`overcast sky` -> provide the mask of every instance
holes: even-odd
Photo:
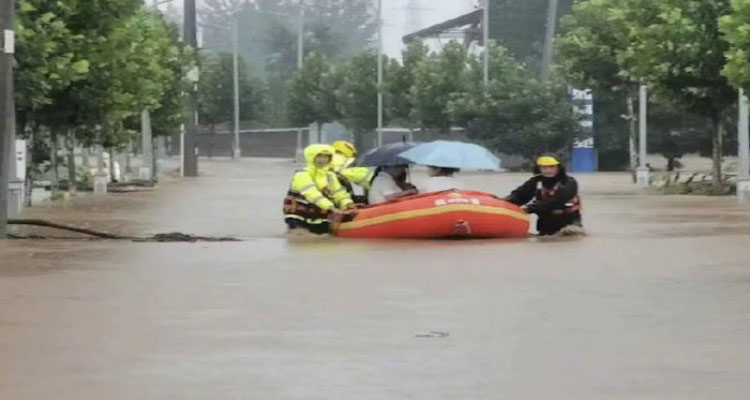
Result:
[[[404,46],[401,38],[407,34],[471,11],[478,0],[383,0],[384,36],[384,51],[391,57],[399,57]],[[181,8],[182,0],[173,0],[173,4]],[[160,8],[165,9],[167,4],[162,4]],[[197,0],[198,8],[202,0]],[[152,3],[155,0],[148,0]],[[375,5],[377,0],[373,0]]]

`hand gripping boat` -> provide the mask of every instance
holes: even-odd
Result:
[[[354,216],[331,224],[334,236],[349,238],[518,238],[528,236],[529,226],[529,217],[522,209],[495,196],[487,193],[454,190],[411,196],[361,209]]]

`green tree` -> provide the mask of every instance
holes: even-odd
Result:
[[[234,107],[234,85],[233,54],[224,52],[205,56],[202,62],[203,69],[199,86],[199,118],[202,123],[212,127],[220,123],[231,121],[233,117]],[[258,80],[252,80],[248,77],[245,63],[240,57],[238,61],[239,72],[240,116],[243,121],[260,120],[263,116],[264,108],[265,89],[263,83]]]
[[[729,48],[726,53],[727,61],[723,72],[734,86],[743,88],[746,92],[750,93],[750,35],[747,34],[750,30],[750,1],[746,0],[731,0],[732,12],[722,17],[720,21],[720,28],[729,44]]]
[[[476,81],[476,75],[472,78],[469,69],[470,64],[475,57],[470,56],[466,48],[458,42],[451,42],[445,46],[441,52],[431,54],[417,65],[411,95],[414,107],[412,117],[423,129],[437,129],[443,132],[449,131],[453,122],[448,109],[449,102],[466,92],[472,81]]]
[[[53,94],[85,76],[89,70],[89,62],[74,52],[76,47],[84,38],[80,35],[74,34],[65,23],[70,13],[64,8],[57,7],[56,2],[21,0],[19,4],[16,26],[17,43],[15,85],[15,102],[21,127],[28,121],[34,118],[33,113],[53,101]]]
[[[622,63],[629,78],[648,84],[656,95],[665,97],[681,105],[690,113],[704,117],[712,122],[713,174],[712,189],[719,194],[722,190],[722,160],[725,125],[737,97],[736,92],[722,74],[726,63],[725,55],[730,48],[719,30],[719,18],[731,12],[729,0],[665,0],[657,2],[646,0],[635,0],[624,3],[618,11],[632,24],[629,33],[629,46],[622,56]]]
[[[397,60],[391,60],[388,70],[389,71],[388,78],[385,82],[385,103],[386,113],[390,120],[394,121],[403,126],[415,126],[411,117],[415,106],[415,102],[412,96],[412,91],[413,83],[416,78],[417,68],[427,57],[429,53],[428,47],[423,42],[413,42],[402,53],[402,60],[400,64]]]
[[[506,48],[512,56],[522,63],[532,75],[537,75],[540,69],[542,52],[544,41],[549,0],[526,0],[522,1],[504,0],[490,0],[490,38]],[[558,16],[566,15],[571,9],[574,0],[558,0]]]
[[[638,163],[636,145],[638,137],[637,123],[634,102],[637,97],[638,83],[628,78],[623,72],[624,67],[620,63],[621,56],[629,44],[628,34],[630,25],[621,12],[616,12],[625,0],[590,0],[577,3],[573,8],[572,13],[562,19],[563,34],[556,42],[558,54],[558,72],[575,87],[592,89],[595,94],[597,106],[595,110],[596,115],[595,134],[599,150],[612,154],[608,149],[629,148],[630,166],[635,182],[635,171]],[[620,139],[622,135],[626,136],[625,140]]]
[[[209,26],[231,26],[230,12],[239,9],[238,17],[241,55],[247,60],[251,76],[260,77],[266,80],[269,88],[269,101],[272,105],[269,111],[277,125],[288,123],[286,117],[288,81],[293,78],[297,68],[297,48],[299,5],[299,0],[257,0],[250,6],[244,6],[245,2],[234,0],[206,0],[207,11],[203,14],[208,26],[206,42],[209,47],[225,47],[228,42],[226,29],[214,29]],[[370,0],[322,0],[313,2],[304,2],[304,39],[305,57],[312,53],[322,54],[331,60],[347,60],[367,46],[375,33],[376,25]]]
[[[580,125],[571,105],[568,100],[567,87],[556,82],[542,83],[533,78],[503,47],[493,45],[491,51],[490,80],[486,89],[482,83],[482,66],[476,59],[472,63],[468,89],[449,102],[450,115],[458,124],[467,128],[470,136],[482,141],[490,148],[504,153],[521,155],[527,158],[531,158],[545,152],[556,151],[569,148],[574,137],[580,133]]]
[[[311,53],[306,59],[303,69],[297,73],[289,84],[288,97],[287,101],[288,105],[287,111],[289,120],[297,126],[305,126],[315,123],[319,129],[322,124],[333,121],[339,117],[337,107],[336,92],[339,86],[339,76],[333,64],[324,55],[317,53]]]
[[[353,130],[355,137],[355,145],[359,148],[364,148],[366,134],[374,131],[377,127],[377,55],[371,51],[359,53],[345,64],[341,65],[339,71],[341,75],[339,79],[340,86],[336,94],[339,112],[342,118],[344,125]],[[386,59],[383,64],[389,64]]]
[[[185,94],[192,84],[185,78],[189,70],[195,65],[194,50],[189,48],[182,47],[178,47],[177,57],[170,58],[165,61],[165,67],[171,70],[171,76],[169,80],[165,82],[165,88],[159,106],[153,109],[151,116],[152,128],[152,132],[154,136],[166,136],[175,133],[179,128],[183,122],[185,102]],[[176,26],[172,25],[170,31],[170,38],[174,44],[179,42],[179,30]]]

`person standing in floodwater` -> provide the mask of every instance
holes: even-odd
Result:
[[[505,200],[509,202],[520,206],[528,213],[537,214],[538,218],[537,229],[540,235],[544,236],[553,235],[576,235],[585,234],[582,228],[581,205],[577,181],[566,173],[565,169],[554,156],[542,156],[537,161],[534,176],[511,193]]]
[[[284,217],[290,233],[297,234],[306,230],[312,233],[320,235],[329,233],[330,225],[328,217],[331,213],[354,209],[354,204],[348,192],[331,169],[331,163],[335,151],[332,146],[320,144],[314,144],[307,147],[304,151],[304,156],[307,163],[306,168],[295,173],[283,205]]]

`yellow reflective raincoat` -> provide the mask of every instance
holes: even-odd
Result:
[[[342,185],[347,186],[347,190],[352,193],[351,185],[346,184],[355,184],[369,191],[374,175],[374,171],[365,167],[349,167],[356,160],[353,158],[349,158],[339,152],[338,152],[333,156],[332,167],[333,171],[342,179]]]
[[[314,144],[307,147],[304,151],[304,155],[307,165],[305,169],[296,172],[292,179],[289,191],[284,202],[284,214],[288,224],[290,219],[302,222],[306,225],[319,225],[328,223],[327,213],[335,208],[349,208],[353,202],[348,192],[331,169],[331,164],[319,169],[315,164],[315,158],[321,154],[327,154],[333,156],[334,150],[330,145]]]

